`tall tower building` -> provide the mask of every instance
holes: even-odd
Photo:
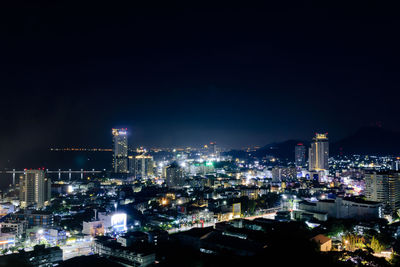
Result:
[[[298,143],[295,147],[295,163],[296,167],[304,167],[306,163],[306,147],[302,144],[304,143]]]
[[[144,155],[130,156],[129,157],[129,172],[135,177],[139,179],[146,178],[154,174],[154,164],[153,157],[149,155],[146,155],[142,154]]]
[[[167,187],[180,187],[184,185],[184,180],[183,169],[175,162],[166,168],[166,181]]]
[[[41,208],[45,205],[47,201],[50,201],[51,195],[51,183],[50,179],[45,177],[45,173],[43,169],[37,170],[26,170],[23,176],[21,176],[20,187],[20,198],[21,206],[24,207],[32,205],[36,205],[37,208]]]
[[[121,129],[112,129],[113,141],[113,169],[114,173],[127,173],[128,171],[128,147],[127,130],[128,129],[125,128]]]
[[[373,171],[365,174],[365,195],[367,200],[372,201],[382,202],[384,206],[384,211],[388,214],[392,214],[396,212],[400,209],[400,172],[395,171],[379,172]]]
[[[310,148],[309,149],[309,171],[316,171],[329,170],[329,165],[328,161],[329,157],[329,143],[328,139],[327,134],[324,134],[316,133]]]
[[[215,156],[218,156],[219,152],[218,154],[218,150],[216,142],[210,142],[209,147],[208,145],[209,151],[209,153]]]

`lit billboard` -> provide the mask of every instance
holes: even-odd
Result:
[[[117,213],[111,216],[111,225],[114,231],[119,232],[126,231],[127,229],[127,215],[124,213]]]

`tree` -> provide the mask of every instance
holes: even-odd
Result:
[[[365,239],[362,237],[352,234],[348,234],[342,237],[342,242],[346,250],[353,251],[357,249],[362,249],[365,245]]]
[[[380,253],[383,249],[384,251],[384,247],[375,237],[374,235],[371,240],[371,241],[368,246],[376,253]]]

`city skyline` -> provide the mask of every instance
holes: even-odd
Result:
[[[172,1],[115,3],[59,1],[8,3],[0,11],[0,38],[1,42],[0,83],[2,94],[0,109],[0,214],[0,266],[133,266],[137,267],[198,266],[256,266],[263,262],[273,266],[400,266],[400,118],[398,110],[400,91],[400,45],[398,8],[387,2],[354,0],[343,3],[318,1],[265,2],[248,6],[244,3],[194,2],[176,3]]]

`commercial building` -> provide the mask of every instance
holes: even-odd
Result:
[[[329,170],[329,165],[328,161],[329,157],[329,141],[327,135],[328,134],[324,134],[316,133],[310,148],[309,149],[309,171],[316,171]]]
[[[69,259],[74,257],[85,256],[89,255],[93,253],[93,238],[90,236],[80,236],[75,238],[69,239],[67,240],[66,244],[60,246],[63,252],[63,260],[65,261]]]
[[[306,147],[302,144],[304,143],[298,143],[295,147],[295,163],[296,167],[304,167],[306,164]]]
[[[21,176],[20,185],[20,197],[21,207],[25,207],[33,205],[38,208],[42,208],[51,198],[51,183],[50,179],[45,177],[45,173],[43,169],[37,170],[25,170],[24,176]]]
[[[40,229],[36,234],[38,240],[42,240],[43,239],[47,241],[50,244],[54,246],[54,245],[58,245],[62,243],[64,243],[67,238],[66,233],[63,229],[59,228],[43,228],[45,229]]]
[[[299,210],[293,211],[293,217],[296,219],[301,219],[305,213],[312,214],[313,217],[320,220],[325,220],[321,218],[353,219],[376,219],[381,217],[381,203],[372,201],[366,201],[358,198],[350,197],[338,197],[335,199],[326,199],[314,202],[305,201],[299,202]]]
[[[143,267],[153,264],[155,261],[155,254],[153,250],[139,246],[131,247],[124,247],[113,239],[106,237],[98,237],[94,242],[94,252],[102,256],[103,256],[115,259],[116,261],[125,264],[123,265]]]
[[[154,164],[153,157],[149,155],[146,155],[142,154],[144,155],[130,156],[129,157],[129,173],[133,175],[136,178],[140,179],[147,178],[153,175],[154,173]]]
[[[183,169],[175,162],[166,168],[166,183],[167,187],[180,187],[184,185],[184,178]]]
[[[105,233],[104,221],[95,221],[85,222],[84,220],[83,224],[83,228],[82,233],[88,235],[95,237],[95,236],[100,235],[104,235]]]
[[[373,171],[365,174],[365,195],[367,200],[373,201],[382,202],[384,206],[384,213],[388,214],[392,214],[396,212],[400,209],[400,172],[395,171],[379,172]]]
[[[9,233],[0,233],[0,249],[6,249],[15,246],[16,241],[16,237],[15,234]],[[0,258],[0,263],[1,261],[1,256]]]
[[[258,199],[259,195],[259,188],[255,187],[241,187],[240,192],[240,196],[245,196],[249,198],[250,199],[254,200]]]
[[[297,173],[296,168],[292,167],[274,167],[271,172],[272,174],[272,182],[277,183],[278,183],[285,180],[292,180],[297,178]]]
[[[18,212],[9,215],[11,220],[22,222],[20,221],[26,221],[29,227],[35,226],[46,227],[52,227],[54,223],[54,217],[52,213],[51,212],[43,211],[38,211],[30,210],[24,209],[26,210],[21,210]]]
[[[7,215],[7,214],[12,213],[15,211],[15,206],[11,203],[7,202],[5,203],[1,203],[0,206],[0,218]]]
[[[113,141],[113,169],[114,173],[127,173],[128,171],[128,140],[127,136],[128,136],[126,127],[123,129],[112,129]]]
[[[116,232],[120,233],[121,232],[125,232],[127,229],[127,215],[124,213],[115,213],[99,212],[98,215],[98,220],[102,222],[104,229],[105,233],[112,232]]]

